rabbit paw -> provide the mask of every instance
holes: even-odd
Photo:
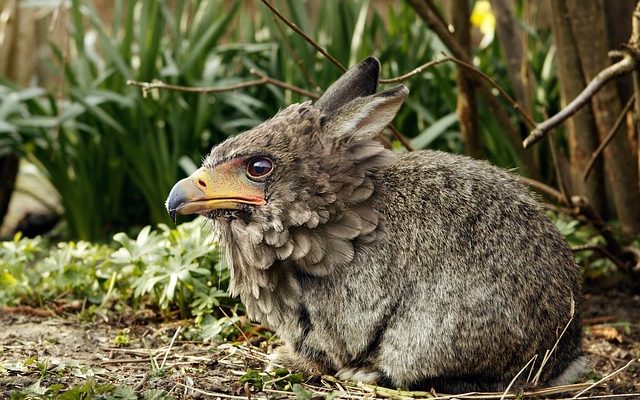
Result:
[[[339,379],[344,380],[351,380],[349,381],[368,383],[368,384],[375,383],[380,377],[379,372],[367,369],[349,368],[342,368],[336,375]]]
[[[277,369],[284,367],[292,371],[295,370],[299,370],[311,375],[320,375],[327,372],[323,366],[313,361],[299,355],[288,346],[284,345],[275,349],[268,357],[269,362],[266,368],[266,372],[272,372]]]

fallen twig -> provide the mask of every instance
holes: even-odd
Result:
[[[607,375],[598,381],[590,385],[586,388],[579,392],[573,397],[570,399],[576,399],[580,398],[581,395],[587,392],[591,389],[610,379],[614,376],[620,373],[625,370],[635,362],[638,362],[638,360],[634,359],[630,361],[627,364],[615,371]]]

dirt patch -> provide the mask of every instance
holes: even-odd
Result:
[[[327,377],[302,377],[290,374],[269,377],[262,374],[267,362],[265,353],[271,345],[268,340],[255,336],[232,343],[204,343],[196,341],[176,340],[172,344],[176,331],[189,332],[189,323],[132,323],[82,322],[76,317],[40,317],[22,314],[0,314],[0,399],[9,398],[11,394],[35,384],[42,389],[58,383],[65,388],[86,383],[90,379],[99,385],[110,384],[126,387],[139,395],[152,390],[161,390],[175,398],[246,397],[307,397],[331,393],[335,397],[347,398],[400,396],[409,394],[395,391],[374,390],[370,387],[340,383]],[[640,398],[640,296],[613,294],[585,295],[584,309],[585,331],[584,346],[593,370],[589,379],[595,382],[613,373],[628,364],[627,368],[586,393],[591,396],[599,395],[628,394],[628,398]],[[572,397],[579,390],[574,390],[568,395],[554,395],[550,397]]]

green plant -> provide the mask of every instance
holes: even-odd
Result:
[[[36,88],[20,90],[7,82],[0,89],[0,132],[5,133],[0,140],[0,154],[15,151],[36,164],[45,174],[59,193],[70,237],[82,239],[105,239],[110,232],[130,226],[170,221],[162,204],[169,190],[178,177],[194,168],[194,161],[214,143],[244,127],[255,124],[260,120],[252,109],[263,105],[242,92],[235,95],[150,91],[147,99],[138,89],[127,85],[129,79],[145,81],[161,79],[172,83],[197,86],[224,85],[237,81],[238,63],[233,60],[242,49],[232,52],[217,47],[221,38],[229,33],[229,27],[239,7],[239,2],[183,0],[170,4],[153,0],[115,0],[112,21],[102,21],[90,2],[70,1],[70,50],[66,52],[52,45],[56,59],[51,70],[61,69],[65,85],[50,92]]]
[[[166,313],[177,309],[184,318],[194,316],[197,323],[210,324],[212,320],[205,318],[216,312],[219,306],[232,307],[237,303],[228,297],[229,270],[218,260],[218,255],[211,236],[203,232],[203,219],[197,219],[172,229],[162,224],[157,231],[145,226],[135,239],[123,233],[115,234],[113,245],[93,244],[86,242],[62,242],[52,247],[43,238],[29,239],[18,235],[11,241],[2,242],[0,248],[0,305],[32,304],[39,305],[53,300],[60,301],[78,299],[86,300],[87,311],[91,313],[105,305],[109,299],[117,304],[134,302],[138,304],[150,302]],[[217,331],[212,330],[211,336],[218,336],[225,327],[221,326]]]

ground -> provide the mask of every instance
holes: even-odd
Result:
[[[141,396],[148,398],[217,398],[336,398],[413,397],[430,395],[425,393],[386,390],[355,383],[341,383],[330,377],[306,377],[280,370],[270,377],[263,373],[267,361],[265,353],[274,345],[267,335],[259,335],[249,332],[232,343],[206,343],[184,340],[184,334],[189,332],[189,322],[157,323],[148,315],[137,314],[114,321],[99,319],[84,323],[74,314],[39,316],[42,310],[24,309],[0,309],[0,398],[42,398],[26,393],[63,392],[74,384],[79,392],[106,391],[121,400]],[[586,294],[583,306],[585,329],[584,347],[594,371],[584,379],[592,383],[605,378],[601,384],[588,390],[578,398],[640,398],[640,295],[614,293],[608,294]],[[524,398],[537,397],[571,398],[590,385],[569,388],[565,393],[525,395]],[[472,398],[501,398],[500,394],[492,396],[480,395]],[[119,393],[107,384],[120,385]],[[80,395],[68,398],[89,398]]]

